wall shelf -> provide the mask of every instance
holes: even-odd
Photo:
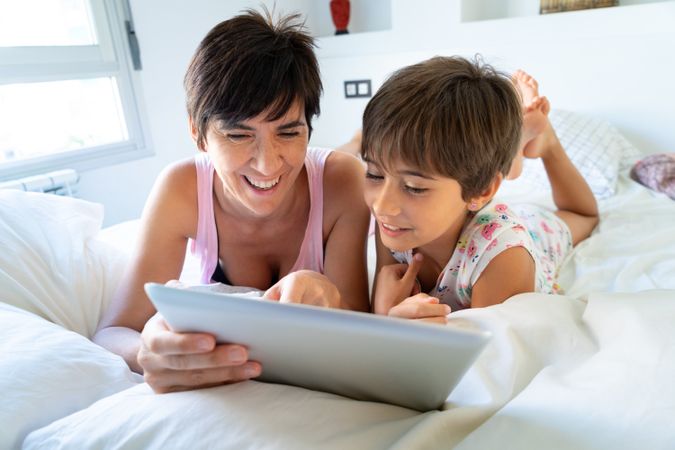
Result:
[[[392,27],[392,11],[391,0],[350,0],[350,17],[348,26],[349,34],[359,34],[373,32],[390,30]],[[307,18],[307,25],[311,33],[316,37],[342,37],[346,35],[335,36],[335,29],[330,12],[330,4],[329,0],[321,1],[310,1],[304,12]]]
[[[539,16],[540,0],[461,0],[461,22],[471,22],[522,17]],[[673,0],[619,0],[619,5],[614,7],[604,8],[597,8],[557,13],[544,14],[545,16],[574,13],[585,13],[602,9],[610,9],[619,8],[636,5],[643,5],[653,3],[669,3]]]

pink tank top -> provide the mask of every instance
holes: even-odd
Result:
[[[191,240],[190,249],[192,254],[200,260],[200,283],[205,284],[212,283],[212,277],[219,263],[218,246],[218,238],[214,213],[213,196],[213,183],[215,171],[212,163],[207,153],[199,153],[195,158],[197,174],[198,210],[198,224],[195,239]],[[305,166],[307,173],[310,197],[310,206],[309,217],[298,257],[290,272],[305,269],[323,273],[323,174],[325,162],[331,150],[311,147],[306,150]]]

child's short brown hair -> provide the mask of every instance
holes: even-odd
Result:
[[[202,148],[209,123],[213,120],[222,120],[228,123],[234,123],[254,117],[270,108],[268,120],[277,120],[288,110],[294,101],[299,100],[304,106],[305,118],[311,134],[311,118],[320,113],[319,100],[322,91],[318,63],[315,55],[313,38],[306,32],[298,14],[282,17],[275,24],[267,9],[264,14],[249,9],[245,13],[220,23],[211,29],[199,45],[192,59],[184,79],[188,113],[197,129],[197,145]]]
[[[520,98],[509,77],[497,71],[489,65],[459,57],[437,57],[403,68],[394,73],[382,86],[366,107],[363,118],[363,137],[361,153],[364,160],[375,162],[385,167],[396,159],[430,173],[455,179],[461,185],[464,201],[477,196],[487,188],[497,173],[507,174],[518,149],[522,124],[522,112]]]

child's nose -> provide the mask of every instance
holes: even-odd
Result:
[[[393,217],[401,213],[400,203],[397,198],[397,196],[392,186],[388,186],[386,182],[381,188],[375,197],[372,208],[375,215],[380,217],[385,216]]]

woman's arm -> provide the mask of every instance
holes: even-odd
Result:
[[[147,321],[156,312],[143,290],[144,282],[155,282],[162,283],[179,277],[183,263],[187,239],[185,232],[190,226],[186,218],[195,208],[186,209],[185,195],[175,191],[178,183],[190,177],[183,162],[166,169],[160,174],[146,203],[141,220],[140,232],[134,252],[108,309],[103,315],[93,340],[100,345],[123,357],[129,366],[135,371],[142,373],[142,368],[138,365],[137,356],[140,345],[140,333]]]
[[[161,174],[147,202],[142,219],[141,232],[136,249],[112,303],[102,319],[93,340],[100,345],[123,357],[132,370],[143,373],[148,384],[157,392],[167,392],[204,387],[247,379],[259,375],[261,369],[259,363],[249,362],[245,347],[237,345],[216,345],[214,337],[203,333],[176,333],[171,331],[161,316],[155,315],[155,310],[142,288],[147,281],[162,283],[179,277],[184,260],[187,238],[194,235],[197,217],[196,174],[193,161],[186,161],[173,166]]]
[[[328,157],[324,170],[324,236],[326,236],[324,260],[324,273],[336,286],[340,294],[342,308],[363,311],[369,311],[367,270],[366,265],[366,244],[370,215],[363,198],[364,169],[361,162],[353,156],[344,153],[334,152]]]

